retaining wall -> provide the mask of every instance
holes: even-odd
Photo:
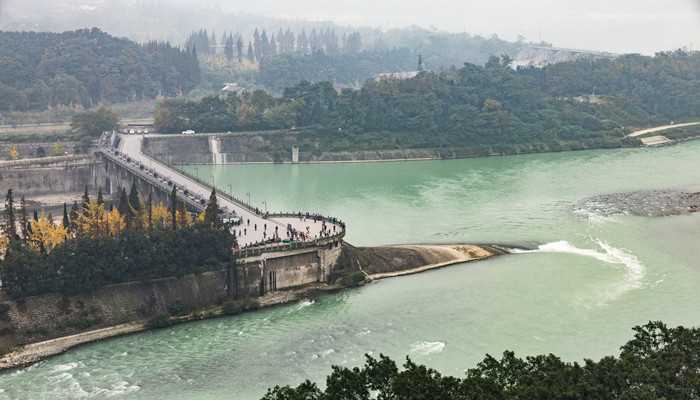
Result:
[[[229,270],[210,272],[178,278],[168,278],[144,282],[134,282],[108,286],[89,294],[70,296],[51,294],[15,300],[0,299],[0,310],[6,309],[0,316],[0,351],[14,344],[27,344],[129,322],[146,320],[158,315],[171,312],[173,307],[190,311],[198,310],[218,305],[229,298],[257,297],[271,291],[295,288],[318,282],[327,282],[340,255],[341,247],[338,243],[320,248],[266,254],[253,258],[241,260],[237,268]]]
[[[40,195],[82,192],[87,184],[92,190],[95,185],[93,174],[94,162],[76,161],[54,166],[42,167],[31,166],[15,168],[0,168],[0,191],[4,192],[11,188],[15,190],[15,197],[18,198],[23,195],[27,197]]]

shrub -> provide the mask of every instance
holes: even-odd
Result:
[[[364,273],[357,271],[350,274],[343,276],[337,280],[338,284],[345,287],[355,287],[365,283],[366,277]]]

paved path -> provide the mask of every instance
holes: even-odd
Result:
[[[636,131],[626,136],[629,137],[636,137],[645,135],[651,133],[660,132],[662,131],[674,129],[686,127],[700,125],[700,122],[692,122],[690,123],[676,124],[672,125],[668,125],[652,128]]]
[[[320,237],[323,225],[321,221],[316,222],[311,219],[286,217],[282,218],[266,218],[253,212],[243,205],[219,194],[217,198],[219,206],[226,212],[234,213],[242,219],[242,224],[235,228],[239,245],[244,247],[265,241],[273,236],[276,231],[282,240],[287,240],[287,224],[291,224],[294,229],[308,235],[307,241],[312,241]],[[173,168],[150,157],[142,152],[142,146],[143,136],[125,135],[120,135],[119,151],[127,155],[132,159],[155,171],[159,175],[168,179],[180,188],[186,188],[191,194],[206,199],[210,197],[212,188],[187,176]],[[334,230],[334,224],[326,223],[327,229],[331,234],[340,233],[342,229],[340,225],[336,225]]]

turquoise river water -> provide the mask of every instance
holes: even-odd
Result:
[[[501,243],[527,245],[539,250],[372,284],[360,289],[236,317],[199,322],[88,345],[23,370],[0,374],[0,399],[191,399],[195,400],[258,399],[274,384],[297,384],[305,379],[322,380],[333,365],[354,366],[361,364],[365,353],[384,353],[400,360],[408,355],[448,374],[460,375],[488,353],[497,355],[510,348],[522,356],[552,352],[572,361],[614,354],[631,336],[632,326],[659,319],[671,324],[700,325],[700,245],[700,215],[656,218],[628,216],[601,217],[575,207],[578,202],[592,195],[644,189],[700,190],[699,141],[660,149],[629,149],[443,161],[317,165],[190,166],[187,171],[213,179],[220,188],[233,191],[273,210],[307,210],[340,217],[349,224],[348,241],[356,245],[416,243]]]

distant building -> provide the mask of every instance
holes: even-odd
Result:
[[[421,71],[407,71],[405,72],[397,72],[381,73],[375,76],[374,79],[377,82],[385,80],[405,80],[412,79],[419,75]]]
[[[519,67],[533,67],[540,68],[551,64],[575,61],[581,59],[599,60],[600,59],[613,59],[617,57],[615,53],[553,47],[537,45],[528,45],[523,47],[514,58],[511,65],[515,70]]]
[[[241,94],[241,93],[246,90],[237,83],[226,83],[224,87],[220,90],[225,93]]]

